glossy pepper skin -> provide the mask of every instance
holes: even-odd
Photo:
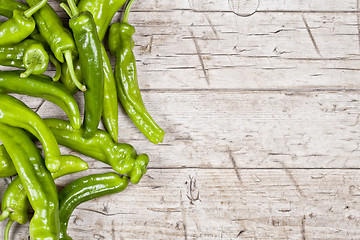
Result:
[[[80,115],[79,108],[76,101],[72,95],[62,86],[62,84],[51,81],[51,78],[43,75],[40,76],[32,75],[25,79],[21,78],[19,71],[0,71],[0,93],[14,93],[23,94],[35,97],[39,97],[52,102],[60,107],[67,115],[71,123],[74,128],[79,129],[81,125],[81,119]]]
[[[52,131],[59,144],[72,149],[109,165],[118,173],[129,176],[133,184],[137,184],[145,173],[149,160],[148,156],[144,154],[137,155],[135,150],[131,145],[122,143],[114,143],[108,133],[102,130],[97,130],[93,137],[87,139],[82,137],[84,131],[82,128],[78,130],[73,129],[67,121],[56,119],[44,119],[45,123]]]
[[[24,187],[19,177],[16,177],[9,185],[5,190],[1,204],[2,211],[9,208],[13,210],[8,217],[10,221],[15,221],[21,224],[24,224],[28,222],[30,218],[29,213],[30,203],[24,190]],[[88,164],[79,158],[69,158],[63,155],[61,167],[56,173],[52,173],[52,178],[55,179],[70,174],[86,170],[88,169]]]
[[[0,46],[0,65],[9,66],[26,69],[26,72],[19,74],[23,77],[27,77],[31,74],[37,74],[35,75],[43,74],[47,69],[49,61],[49,56],[40,42],[31,39],[27,39],[17,44],[5,46]]]
[[[71,77],[69,70],[66,64],[61,64],[61,82],[68,91],[73,95],[78,91],[78,89],[72,80]],[[79,82],[83,83],[83,78],[81,70],[80,63],[78,59],[77,58],[74,62],[74,70]]]
[[[35,29],[28,37],[39,42],[43,45],[49,56],[49,59],[51,62],[56,68],[56,72],[53,78],[54,82],[60,79],[61,71],[61,65],[52,53],[50,47],[48,46],[46,41],[39,32],[36,28]],[[30,8],[26,5],[15,0],[0,0],[0,15],[10,18],[13,16],[13,11],[16,9],[24,11]]]
[[[80,204],[86,201],[103,196],[111,194],[118,193],[126,189],[128,185],[128,178],[123,176],[121,178],[118,174],[110,172],[110,173],[99,174],[89,175],[75,180],[66,186],[59,194],[60,222],[60,240],[71,240],[72,238],[66,234],[67,228],[70,216],[75,208]]]
[[[101,117],[103,103],[104,85],[104,76],[102,68],[103,64],[102,59],[101,43],[96,31],[96,26],[92,14],[89,12],[79,12],[73,0],[68,0],[72,13],[67,11],[71,18],[69,21],[69,25],[72,30],[79,54],[79,59],[83,77],[84,85],[85,83],[87,89],[84,95],[85,105],[83,126],[84,124],[84,137],[89,138],[93,136],[99,125]]]
[[[0,138],[3,143],[13,162],[23,186],[24,186],[24,190],[28,197],[31,205],[35,212],[30,222],[29,231],[31,239],[58,239],[60,234],[59,207],[58,196],[56,186],[52,178],[50,173],[46,168],[43,162],[41,155],[35,145],[23,130],[4,124],[0,124]]]
[[[46,4],[47,0],[43,0],[36,4],[27,10],[23,11],[16,9],[13,12],[13,16],[5,22],[0,25],[0,46],[15,44],[20,42],[30,35],[34,31],[35,27],[35,20],[31,16],[42,7]]]
[[[72,74],[72,79],[80,90],[85,91],[87,88],[79,83],[73,70],[73,59],[77,54],[77,49],[72,35],[69,30],[64,27],[62,22],[57,13],[53,10],[49,4],[45,4],[39,11],[34,14],[34,17],[36,22],[37,28],[42,36],[46,41],[57,60],[62,63],[66,61]],[[38,3],[38,0],[27,0],[27,3],[32,6]]]
[[[119,141],[118,140],[118,111],[117,92],[114,74],[113,73],[109,58],[103,45],[101,46],[103,66],[104,80],[104,95],[103,106],[102,119],[105,127],[115,142]],[[102,41],[109,26],[110,22],[117,11],[122,7],[126,0],[81,0],[78,5],[78,11],[83,12],[88,11],[93,15],[96,26],[97,31],[100,41]]]
[[[0,0],[0,15],[5,17],[10,18],[13,16],[13,11],[16,9],[22,11],[24,11],[28,9],[29,8],[27,5],[15,0]]]
[[[104,83],[104,97],[103,110],[102,117],[104,125],[106,129],[110,134],[115,142],[118,142],[118,112],[117,91],[116,86],[115,79],[109,59],[104,47],[102,46],[103,57]],[[94,17],[95,22],[99,38],[102,41],[109,26],[111,21],[116,13],[124,4],[127,0],[81,0],[78,5],[79,11],[89,11]]]
[[[163,141],[164,132],[151,117],[144,105],[138,85],[137,78],[136,62],[132,50],[134,46],[132,36],[135,32],[135,28],[126,23],[115,23],[111,25],[109,35],[109,47],[111,52],[116,55],[115,77],[117,86],[119,100],[130,118],[139,130],[148,138],[150,142],[157,144]]]
[[[51,131],[46,125],[39,115],[32,111],[29,107],[19,100],[13,97],[4,94],[0,94],[0,123],[4,123],[14,127],[22,128],[26,130],[39,139],[41,143],[44,150],[45,160],[46,166],[50,172],[56,172],[60,167],[62,157],[60,151],[58,144],[54,136]]]
[[[14,165],[9,155],[6,151],[4,146],[2,145],[0,145],[0,176],[1,178],[8,177],[15,175],[17,173]]]
[[[117,94],[116,83],[115,79],[109,59],[106,51],[103,45],[102,46],[103,65],[104,79],[104,94],[103,107],[102,118],[105,128],[108,132],[112,138],[114,142],[118,142],[118,107]]]
[[[104,90],[103,109],[102,116],[103,123],[107,131],[111,136],[114,142],[118,142],[118,105],[116,85],[115,80],[110,61],[107,54],[105,49],[102,44],[103,71],[104,75]],[[67,67],[64,63],[62,66],[62,73],[61,80],[64,86],[74,95],[77,91],[77,87],[72,83],[70,75]],[[81,69],[79,61],[75,61],[74,64],[75,72],[80,82],[83,80]]]
[[[99,38],[102,41],[110,24],[110,23],[117,11],[123,6],[126,1],[127,0],[81,0],[78,4],[78,8],[80,12],[89,11],[93,15],[97,30]]]

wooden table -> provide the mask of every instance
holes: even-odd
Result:
[[[167,131],[164,143],[157,145],[150,144],[121,110],[119,122],[120,141],[132,144],[139,153],[147,153],[150,157],[149,171],[138,185],[131,185],[124,192],[83,203],[74,211],[69,224],[69,234],[75,239],[186,239],[360,239],[360,124],[360,19],[359,2],[355,0],[289,0],[230,0],[226,1],[194,0],[156,1],[136,1],[129,21],[138,29],[134,37],[139,79],[145,105],[154,118]],[[39,99],[16,95],[43,117],[57,117],[66,119],[65,114],[54,104]],[[89,163],[91,170],[56,180],[60,188],[79,176],[111,170],[108,166],[78,154]],[[28,225],[14,225],[11,235],[15,239],[28,239]],[[65,20],[66,16],[54,0],[51,4]],[[2,179],[1,196],[10,179]],[[77,99],[83,108],[82,94],[77,94]],[[120,11],[113,21],[118,21],[122,15]],[[69,149],[61,148],[64,153],[70,153]],[[3,232],[5,223],[0,226]]]

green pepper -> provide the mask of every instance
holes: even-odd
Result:
[[[103,106],[102,119],[105,127],[115,142],[119,141],[118,140],[118,110],[117,93],[115,79],[109,59],[105,49],[103,45],[101,45],[104,77],[104,95]],[[123,0],[83,0],[78,3],[78,8],[80,12],[89,11],[93,15],[95,22],[99,38],[101,41],[104,37],[109,25],[111,20],[115,14],[123,5],[127,1]]]
[[[50,128],[59,144],[72,149],[102,162],[111,166],[117,173],[129,176],[133,184],[137,184],[146,172],[146,168],[149,161],[148,155],[144,154],[137,155],[136,151],[131,145],[123,143],[114,143],[107,132],[98,129],[93,137],[87,139],[82,137],[84,130],[81,128],[77,130],[73,129],[67,121],[56,119],[44,119],[45,124]]]
[[[56,186],[52,178],[50,173],[46,168],[43,162],[42,157],[35,145],[23,130],[4,124],[0,124],[0,138],[11,158],[17,171],[25,192],[35,213],[30,222],[29,230],[31,239],[58,239],[60,234],[59,209],[59,204]]]
[[[123,6],[126,1],[127,0],[81,0],[78,4],[78,8],[80,12],[88,11],[92,13],[96,26],[99,38],[102,41],[110,24],[110,23],[117,11]]]
[[[118,142],[118,107],[117,94],[115,78],[112,69],[109,58],[103,45],[102,46],[103,65],[104,79],[104,94],[103,107],[102,118],[105,128],[108,132],[112,138],[114,142]]]
[[[111,194],[118,193],[126,189],[128,185],[128,178],[123,176],[121,178],[118,174],[109,172],[111,173],[95,174],[86,176],[75,180],[69,184],[62,190],[60,191],[59,196],[60,225],[60,240],[71,240],[72,238],[67,235],[67,228],[70,216],[75,208],[80,204],[86,201],[103,196]]]
[[[40,97],[52,102],[60,107],[68,116],[72,126],[77,129],[81,127],[81,119],[79,109],[75,99],[62,85],[62,84],[51,81],[50,77],[44,76],[43,75],[39,76],[32,75],[25,79],[19,78],[19,71],[0,71],[0,93],[9,92],[14,93],[23,94],[35,97]]]
[[[43,37],[45,39],[57,60],[62,63],[65,61],[69,67],[71,73],[72,79],[78,88],[82,91],[86,91],[86,87],[79,82],[74,71],[73,66],[73,58],[77,53],[77,49],[73,38],[69,30],[64,27],[62,22],[57,13],[53,10],[49,4],[45,4],[39,11],[34,14],[34,16],[38,30]],[[26,0],[29,5],[32,6],[38,3],[38,0]]]
[[[10,18],[13,16],[13,11],[16,9],[22,11],[24,11],[28,9],[29,8],[27,5],[15,0],[0,0],[0,15],[5,17]]]
[[[135,28],[127,23],[129,10],[133,0],[131,0],[128,4],[124,13],[123,22],[119,23],[115,23],[111,25],[109,35],[109,48],[112,53],[116,55],[115,77],[118,91],[118,97],[125,111],[136,126],[151,142],[156,144],[163,141],[164,132],[156,123],[152,118],[146,109],[143,102],[137,80],[136,61],[132,50],[134,46],[132,36],[135,32]]]
[[[0,176],[1,178],[8,177],[15,175],[17,173],[15,168],[12,162],[10,157],[6,151],[4,146],[2,145],[0,145]]]
[[[109,133],[114,141],[118,143],[118,111],[117,94],[115,80],[110,61],[107,55],[105,48],[102,46],[103,71],[104,75],[104,91],[103,108],[102,117],[103,123],[106,129]],[[64,63],[62,66],[62,73],[61,80],[64,86],[73,94],[77,93],[77,88],[70,79],[70,75],[67,67]],[[82,74],[80,65],[79,61],[74,61],[75,72],[80,82],[82,82]]]
[[[79,12],[73,0],[68,0],[68,2],[70,9],[63,3],[59,5],[68,13],[71,18],[69,21],[69,25],[72,30],[79,54],[79,59],[85,85],[87,86],[87,90],[84,94],[85,103],[84,122],[84,137],[88,138],[92,136],[97,129],[100,122],[103,104],[104,84],[104,80],[101,44],[96,31],[96,26],[92,14],[89,12]]]
[[[16,9],[13,12],[13,16],[5,22],[0,25],[0,46],[9,45],[15,44],[20,42],[30,35],[34,31],[35,27],[35,20],[31,16],[40,9],[46,4],[47,0],[42,0],[30,8],[24,11]]]
[[[27,70],[19,76],[25,78],[32,74],[37,74],[35,75],[43,74],[47,69],[49,61],[49,56],[42,45],[42,44],[37,41],[29,39],[27,39],[17,44],[5,46],[0,47],[0,65],[7,66],[11,66],[19,68],[23,68]]]
[[[19,100],[13,97],[4,94],[0,94],[0,123],[4,123],[15,127],[19,127],[24,129],[28,131],[32,134],[38,139],[39,139],[43,147],[45,156],[45,163],[47,167],[50,172],[56,172],[60,168],[61,158],[60,150],[55,138],[51,131],[46,125],[39,115],[32,111],[29,107]]]
[[[11,212],[8,217],[9,219],[9,228],[5,231],[5,235],[8,235],[10,230],[11,224],[15,221],[21,224],[27,223],[30,218],[28,213],[30,207],[30,203],[24,190],[24,187],[19,177],[16,177],[9,185],[4,192],[1,207],[4,212],[7,209],[11,209]],[[59,170],[55,173],[52,173],[52,178],[55,179],[70,174],[86,170],[88,169],[88,164],[79,158],[68,158],[67,156],[63,156],[61,166]]]
[[[61,82],[68,91],[73,95],[78,91],[78,89],[72,80],[71,77],[68,67],[66,64],[61,64]],[[74,62],[74,67],[75,73],[79,82],[83,83],[82,71],[81,73],[80,63],[78,59],[77,58]]]
[[[105,127],[115,142],[119,141],[118,140],[118,114],[117,91],[116,86],[115,79],[110,62],[104,47],[102,46],[103,65],[104,77],[104,97],[102,119]],[[109,26],[111,21],[116,13],[124,4],[127,0],[81,0],[78,5],[79,11],[87,11],[91,12],[94,18],[99,38],[102,41]]]

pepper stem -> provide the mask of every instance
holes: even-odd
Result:
[[[55,66],[56,70],[54,77],[52,77],[52,80],[56,82],[57,81],[60,79],[61,75],[61,65],[57,60],[53,54],[49,54],[49,59],[51,63]]]
[[[9,235],[11,227],[14,221],[14,220],[9,219],[5,228],[4,233],[4,240],[9,240]]]
[[[10,214],[14,211],[12,208],[8,207],[7,206],[0,216],[0,221],[2,221],[7,218],[8,218]]]
[[[125,11],[123,17],[122,22],[124,23],[128,23],[128,19],[131,6],[135,0],[129,0],[129,2],[127,3]]]
[[[86,91],[86,86],[82,85],[77,78],[74,69],[72,57],[72,54],[70,50],[66,50],[64,53],[65,58],[68,68],[71,78],[75,85],[82,91]]]
[[[75,0],[67,0],[67,2],[72,12],[73,16],[75,16],[79,15],[79,11],[74,1]]]
[[[60,7],[64,9],[67,14],[68,14],[70,18],[73,18],[73,16],[72,12],[68,6],[64,3],[62,3],[61,2]]]
[[[29,18],[36,12],[44,6],[47,2],[47,0],[42,0],[30,8],[28,10],[24,11],[24,16],[28,18]]]
[[[20,76],[22,78],[26,78],[30,76],[34,71],[39,62],[38,59],[39,58],[35,58],[31,63],[28,68],[27,68],[25,72],[21,73]]]

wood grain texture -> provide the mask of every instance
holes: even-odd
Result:
[[[81,204],[74,212],[70,220],[69,233],[74,239],[204,239],[359,239],[360,153],[359,147],[360,95],[359,73],[360,67],[360,23],[359,2],[355,0],[336,1],[300,0],[293,1],[243,0],[216,1],[204,0],[156,1],[135,2],[129,21],[138,29],[134,37],[139,79],[145,105],[154,118],[166,131],[164,144],[152,145],[144,138],[120,109],[119,140],[132,144],[139,153],[146,153],[150,156],[149,171],[138,185],[131,185],[124,192]],[[37,98],[15,95],[43,117],[55,117],[66,119],[65,114],[55,105]],[[91,170],[56,180],[60,189],[75,178],[88,174],[111,171],[109,166],[62,147],[63,154],[75,154],[88,161]],[[28,225],[14,225],[11,235],[15,239],[27,240],[28,236]],[[67,18],[56,1],[49,1],[65,23]],[[10,180],[0,179],[0,198]],[[83,106],[82,93],[75,95],[81,110]],[[112,21],[118,21],[122,14],[120,10]],[[0,234],[4,228],[6,223],[0,223]],[[47,74],[55,74],[51,66]],[[110,57],[113,65],[116,58]]]

